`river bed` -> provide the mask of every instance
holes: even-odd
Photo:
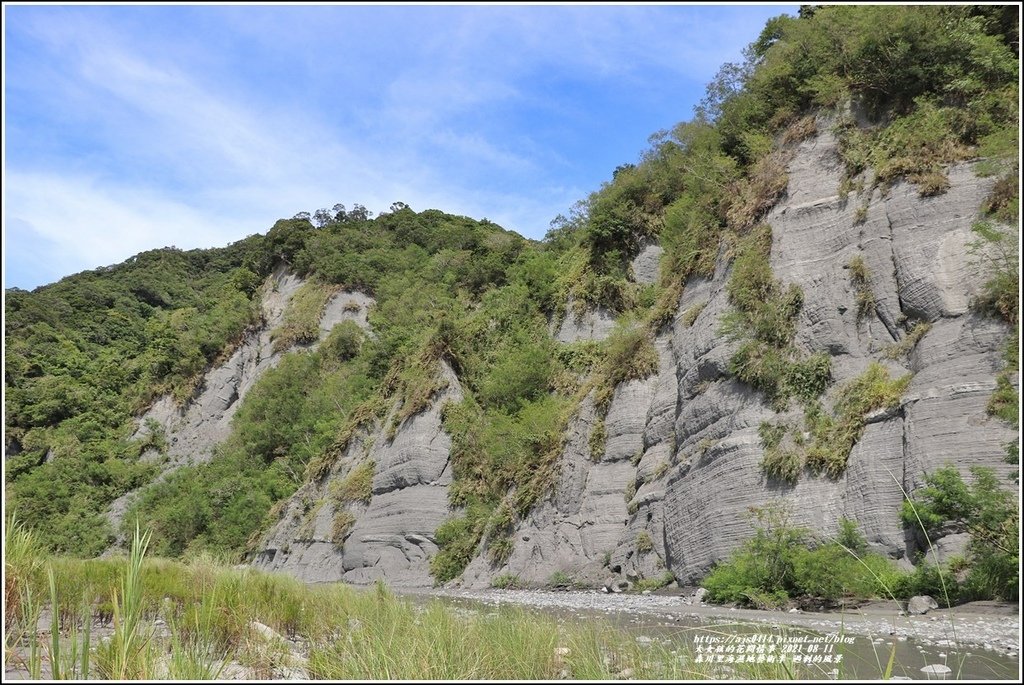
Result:
[[[436,599],[465,610],[490,612],[501,606],[519,606],[566,623],[605,621],[634,633],[638,642],[656,642],[693,652],[701,645],[701,651],[708,651],[707,640],[721,640],[738,646],[766,642],[799,654],[798,659],[815,659],[823,652],[829,655],[809,666],[822,678],[881,679],[893,650],[895,654],[892,676],[897,679],[1019,680],[1020,625],[1018,604],[976,603],[951,610],[935,610],[924,616],[902,616],[897,606],[878,603],[840,613],[762,611],[707,605],[679,593],[642,595],[604,593],[597,591],[484,590],[442,589],[422,592],[402,592],[418,603]],[[842,668],[830,660],[840,653]]]

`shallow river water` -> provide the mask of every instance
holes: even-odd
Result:
[[[681,653],[710,652],[712,656],[756,652],[758,645],[774,645],[774,652],[788,651],[809,662],[801,672],[809,679],[881,679],[894,649],[893,679],[934,680],[1019,680],[1019,617],[1004,615],[957,615],[939,614],[928,617],[905,617],[865,614],[804,613],[797,615],[687,604],[681,597],[610,595],[593,592],[484,591],[443,590],[409,597],[419,604],[436,599],[466,611],[492,612],[501,606],[515,606],[564,623],[606,622],[629,631],[640,644],[658,642]]]

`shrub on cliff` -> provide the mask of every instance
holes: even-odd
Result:
[[[902,522],[916,530],[922,529],[929,534],[945,524],[951,523],[971,534],[967,550],[968,574],[961,592],[963,596],[975,599],[995,598],[1016,601],[1019,591],[1019,513],[1013,493],[1002,486],[992,469],[977,467],[970,468],[972,482],[966,482],[954,465],[949,465],[925,476],[925,486],[914,492],[912,498],[905,501],[901,513]]]
[[[778,608],[792,599],[803,597],[834,601],[845,598],[889,597],[902,587],[902,574],[888,559],[866,551],[866,543],[857,531],[855,522],[840,518],[836,539],[815,543],[807,530],[792,525],[789,504],[780,501],[750,510],[755,522],[755,534],[723,562],[719,563],[702,582],[710,600],[716,602],[734,602],[761,608]]]

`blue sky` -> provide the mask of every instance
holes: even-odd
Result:
[[[31,289],[71,273],[117,262],[146,249],[216,247],[268,229],[276,219],[341,203],[378,212],[401,200],[416,210],[433,208],[491,220],[532,238],[542,238],[553,218],[600,186],[618,164],[636,161],[651,134],[688,118],[721,63],[737,60],[770,16],[798,11],[796,5],[700,6],[354,6],[24,6],[4,4],[4,286]]]

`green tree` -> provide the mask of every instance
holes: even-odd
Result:
[[[973,482],[967,483],[954,466],[948,465],[924,477],[926,485],[915,492],[912,498],[903,503],[901,518],[904,524],[931,534],[947,523],[955,524],[970,534],[968,550],[970,570],[964,591],[978,598],[998,598],[1015,601],[1018,596],[1019,566],[1018,544],[1019,532],[1019,513],[1013,493],[1003,487],[992,468],[970,467]]]

